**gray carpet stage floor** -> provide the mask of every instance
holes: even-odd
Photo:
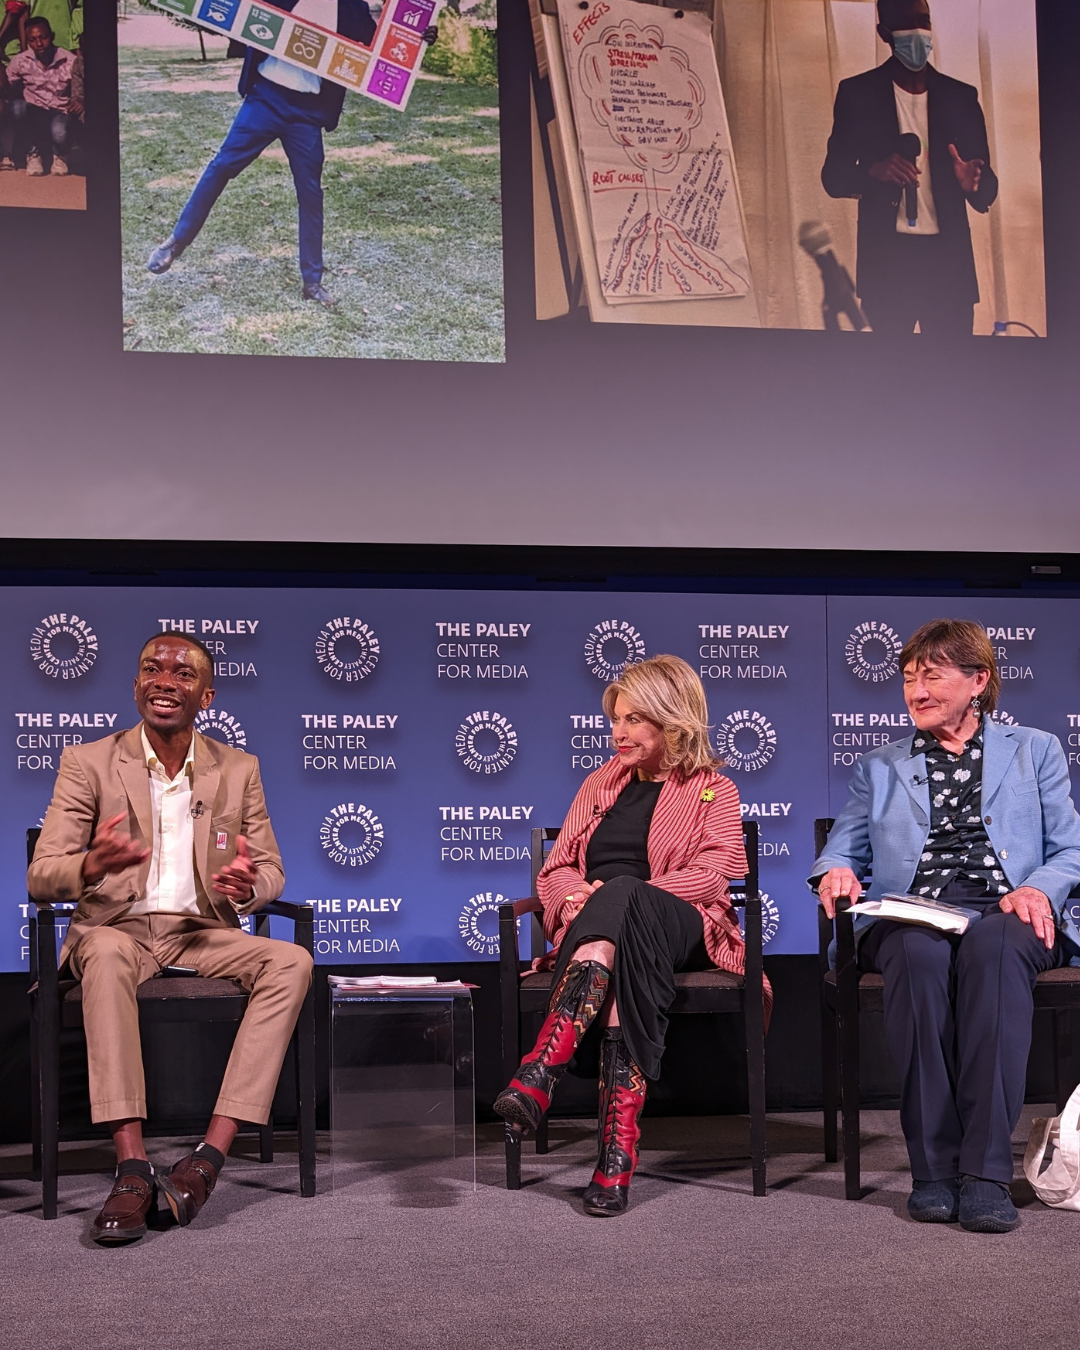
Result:
[[[510,1347],[514,1350],[673,1350],[691,1346],[760,1347],[1058,1347],[1077,1343],[1079,1214],[1047,1210],[1022,1182],[1014,1186],[1023,1226],[1011,1235],[987,1236],[909,1222],[905,1211],[908,1177],[895,1112],[864,1113],[866,1197],[857,1204],[844,1201],[840,1168],[820,1161],[820,1115],[772,1116],[770,1193],[762,1200],[750,1195],[745,1119],[647,1119],[642,1162],[629,1215],[608,1221],[584,1218],[579,1199],[592,1162],[592,1138],[585,1122],[553,1123],[553,1150],[545,1159],[526,1153],[526,1187],[514,1194],[501,1189],[499,1136],[491,1126],[482,1131],[476,1190],[429,1175],[352,1169],[331,1193],[299,1200],[293,1155],[265,1166],[243,1153],[231,1160],[209,1205],[189,1229],[162,1228],[128,1249],[99,1249],[86,1230],[108,1187],[107,1178],[84,1173],[61,1178],[61,1217],[45,1224],[29,1181],[0,1182],[3,1279],[0,1285],[0,1342],[5,1350],[268,1350]],[[65,1165],[94,1166],[105,1155],[71,1149]],[[1052,1108],[1028,1108],[1017,1134],[1017,1172],[1030,1118]],[[172,1161],[181,1144],[155,1140],[157,1161]],[[22,1153],[6,1149],[0,1167],[14,1171]],[[329,1189],[330,1166],[319,1173]]]

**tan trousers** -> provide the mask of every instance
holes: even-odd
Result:
[[[87,1045],[92,1118],[94,1123],[146,1117],[145,1088],[136,997],[137,986],[166,965],[190,965],[202,976],[235,979],[250,993],[249,1002],[235,1039],[214,1113],[257,1124],[267,1123],[283,1059],[312,976],[312,959],[303,948],[280,940],[254,937],[210,919],[187,915],[155,914],[130,917],[86,931],[69,956],[71,971],[82,983],[83,1019]]]

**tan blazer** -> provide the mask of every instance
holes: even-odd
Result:
[[[63,962],[85,928],[116,921],[145,893],[151,860],[106,878],[100,889],[89,893],[82,880],[83,859],[99,821],[122,813],[127,816],[126,831],[148,849],[153,847],[151,795],[140,726],[88,743],[64,749],[54,791],[28,877],[29,894],[38,899],[78,901],[61,956]],[[194,822],[195,862],[203,893],[208,897],[215,917],[228,926],[239,927],[241,915],[258,909],[281,895],[285,884],[281,859],[266,807],[257,758],[195,733],[192,800],[205,806]],[[239,910],[213,890],[212,875],[234,860],[238,835],[245,835],[258,874],[252,900]],[[227,836],[226,847],[217,849],[218,833]]]

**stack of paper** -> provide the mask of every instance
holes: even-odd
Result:
[[[386,975],[364,976],[348,976],[328,975],[328,983],[336,988],[349,991],[435,990],[441,991],[464,989],[470,987],[457,980],[441,982],[434,976],[404,976]]]
[[[930,926],[942,931],[960,934],[964,933],[969,924],[981,917],[981,910],[950,905],[924,897],[909,895],[887,894],[880,899],[863,901],[851,906],[849,912],[853,914],[864,914],[877,918],[884,918]]]

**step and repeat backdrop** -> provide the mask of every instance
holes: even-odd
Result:
[[[560,823],[581,779],[610,756],[602,690],[630,662],[661,652],[676,652],[699,671],[708,695],[715,744],[740,792],[743,814],[760,823],[768,953],[802,953],[816,949],[815,914],[805,881],[812,858],[812,819],[840,809],[858,756],[910,733],[897,671],[901,644],[920,622],[944,614],[982,621],[995,644],[1002,675],[1001,719],[1043,727],[1060,737],[1074,773],[1080,761],[1080,600],[980,599],[376,590],[65,588],[25,587],[0,594],[0,632],[13,663],[0,692],[0,718],[6,730],[2,862],[10,917],[0,928],[0,970],[25,969],[28,955],[24,871],[25,830],[45,815],[62,750],[135,724],[132,687],[138,653],[145,639],[162,632],[192,633],[215,656],[217,697],[198,725],[205,734],[258,755],[287,875],[286,897],[317,906],[317,959],[324,963],[453,962],[497,957],[497,905],[528,892],[530,829]]]

